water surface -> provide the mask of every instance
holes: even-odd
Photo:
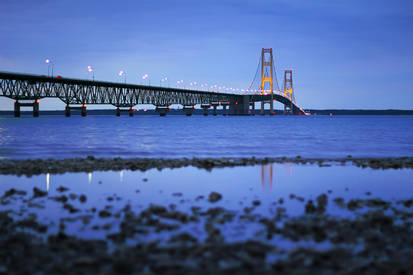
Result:
[[[154,116],[117,117],[113,116],[89,116],[85,118],[75,115],[69,118],[61,116],[43,116],[36,118],[25,116],[20,118],[0,117],[0,158],[61,158],[94,156],[101,157],[154,157],[158,158],[199,157],[266,157],[295,156],[336,158],[350,156],[357,157],[390,157],[413,156],[413,116],[309,116],[263,116],[243,117],[231,116],[207,116],[168,116],[164,117]]]

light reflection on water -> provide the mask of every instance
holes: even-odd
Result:
[[[159,170],[153,169],[145,172],[124,170],[111,172],[52,174],[34,176],[30,178],[5,175],[0,176],[0,195],[11,188],[28,191],[27,199],[32,196],[33,187],[48,191],[49,197],[62,195],[57,190],[61,185],[70,189],[63,194],[84,194],[88,197],[86,203],[80,203],[78,199],[68,201],[77,208],[82,209],[91,214],[90,209],[94,207],[99,210],[106,207],[114,211],[122,208],[129,203],[136,212],[152,204],[169,205],[174,204],[178,210],[189,212],[192,206],[199,206],[204,209],[220,206],[240,214],[245,207],[251,206],[254,200],[259,200],[262,204],[254,210],[261,215],[268,215],[274,212],[276,207],[285,207],[288,215],[299,215],[303,213],[305,203],[290,198],[291,193],[306,200],[315,198],[322,193],[328,194],[330,200],[327,209],[333,215],[349,215],[333,203],[332,199],[339,197],[346,199],[378,197],[389,200],[409,199],[413,191],[413,170],[381,170],[363,169],[352,166],[339,166],[323,167],[285,163],[245,167],[219,168],[208,171],[192,167]],[[35,212],[40,220],[56,224],[60,218],[70,216],[68,212],[62,208],[62,204],[46,198],[38,198],[33,201],[44,206],[25,209],[21,200],[16,199],[10,204],[0,206],[1,210],[11,209],[24,216]],[[87,237],[99,235],[77,223],[77,227],[68,228],[69,232]],[[223,200],[213,204],[206,201],[211,190],[223,194]],[[97,218],[91,224],[101,224],[108,221]],[[204,196],[204,200],[198,200],[198,196]],[[371,191],[371,196],[365,193]],[[282,197],[284,203],[279,202]]]

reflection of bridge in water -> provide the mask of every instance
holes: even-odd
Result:
[[[284,87],[282,92],[279,88],[275,73],[275,68],[273,60],[272,49],[262,49],[261,55],[257,72],[250,87],[241,94],[215,92],[151,86],[65,78],[12,73],[0,73],[0,95],[14,100],[14,116],[20,117],[20,107],[33,107],[33,116],[39,116],[39,104],[41,99],[48,98],[58,98],[66,104],[65,115],[70,116],[73,109],[81,110],[81,116],[86,116],[87,104],[107,104],[115,106],[117,116],[124,111],[128,112],[131,117],[134,113],[134,106],[141,104],[150,104],[155,106],[157,112],[162,116],[166,115],[171,104],[178,104],[183,106],[183,110],[189,117],[198,104],[204,111],[204,115],[208,115],[208,109],[213,108],[213,114],[217,116],[217,108],[222,107],[224,115],[242,115],[255,114],[255,102],[261,102],[261,114],[264,115],[264,104],[270,104],[270,115],[274,114],[273,102],[279,102],[284,105],[284,113],[298,115],[306,113],[295,102],[292,80],[292,70],[284,70]],[[261,78],[256,78],[259,68],[261,72]]]
[[[275,165],[271,164],[266,164],[268,165],[262,165],[261,168],[261,186],[263,190],[267,184],[272,192],[272,188],[275,183]],[[290,177],[294,174],[292,174],[293,170],[293,164],[291,163],[284,163],[283,165],[284,169],[288,169],[289,171],[289,175]]]

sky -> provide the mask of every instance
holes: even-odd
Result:
[[[281,83],[284,68],[292,68],[296,103],[306,109],[413,109],[413,2],[405,0],[384,1],[380,0],[313,0],[275,0],[147,1],[55,0],[51,1],[39,0],[0,0],[0,71],[39,74],[47,74],[48,67],[45,61],[48,57],[54,64],[54,74],[74,78],[88,78],[87,66],[92,66],[96,80],[119,81],[118,71],[125,70],[127,83],[150,83],[158,86],[161,78],[168,77],[170,86],[176,86],[176,81],[182,79],[187,85],[191,82],[214,84],[247,90],[254,78],[262,48],[272,48],[279,82]],[[54,99],[42,99],[40,109],[64,109],[63,103]],[[12,110],[13,101],[0,96],[0,110]],[[143,74],[149,74],[148,80],[142,81]]]

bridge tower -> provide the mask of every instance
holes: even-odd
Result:
[[[286,105],[284,105],[284,114],[292,114],[293,112],[293,108],[292,104],[295,103],[294,91],[293,86],[293,80],[292,69],[285,69],[284,72],[284,80],[283,85],[284,97],[288,98],[291,102],[291,104],[290,106]]]
[[[263,48],[262,47],[261,60],[261,80],[260,89],[262,94],[266,93],[265,92],[265,91],[269,91],[271,96],[270,105],[270,115],[274,115],[273,104],[273,87],[274,77],[273,67],[274,69],[273,62],[273,57],[272,48],[267,49]],[[261,115],[264,115],[264,104],[267,103],[263,101],[262,103],[261,101]]]

